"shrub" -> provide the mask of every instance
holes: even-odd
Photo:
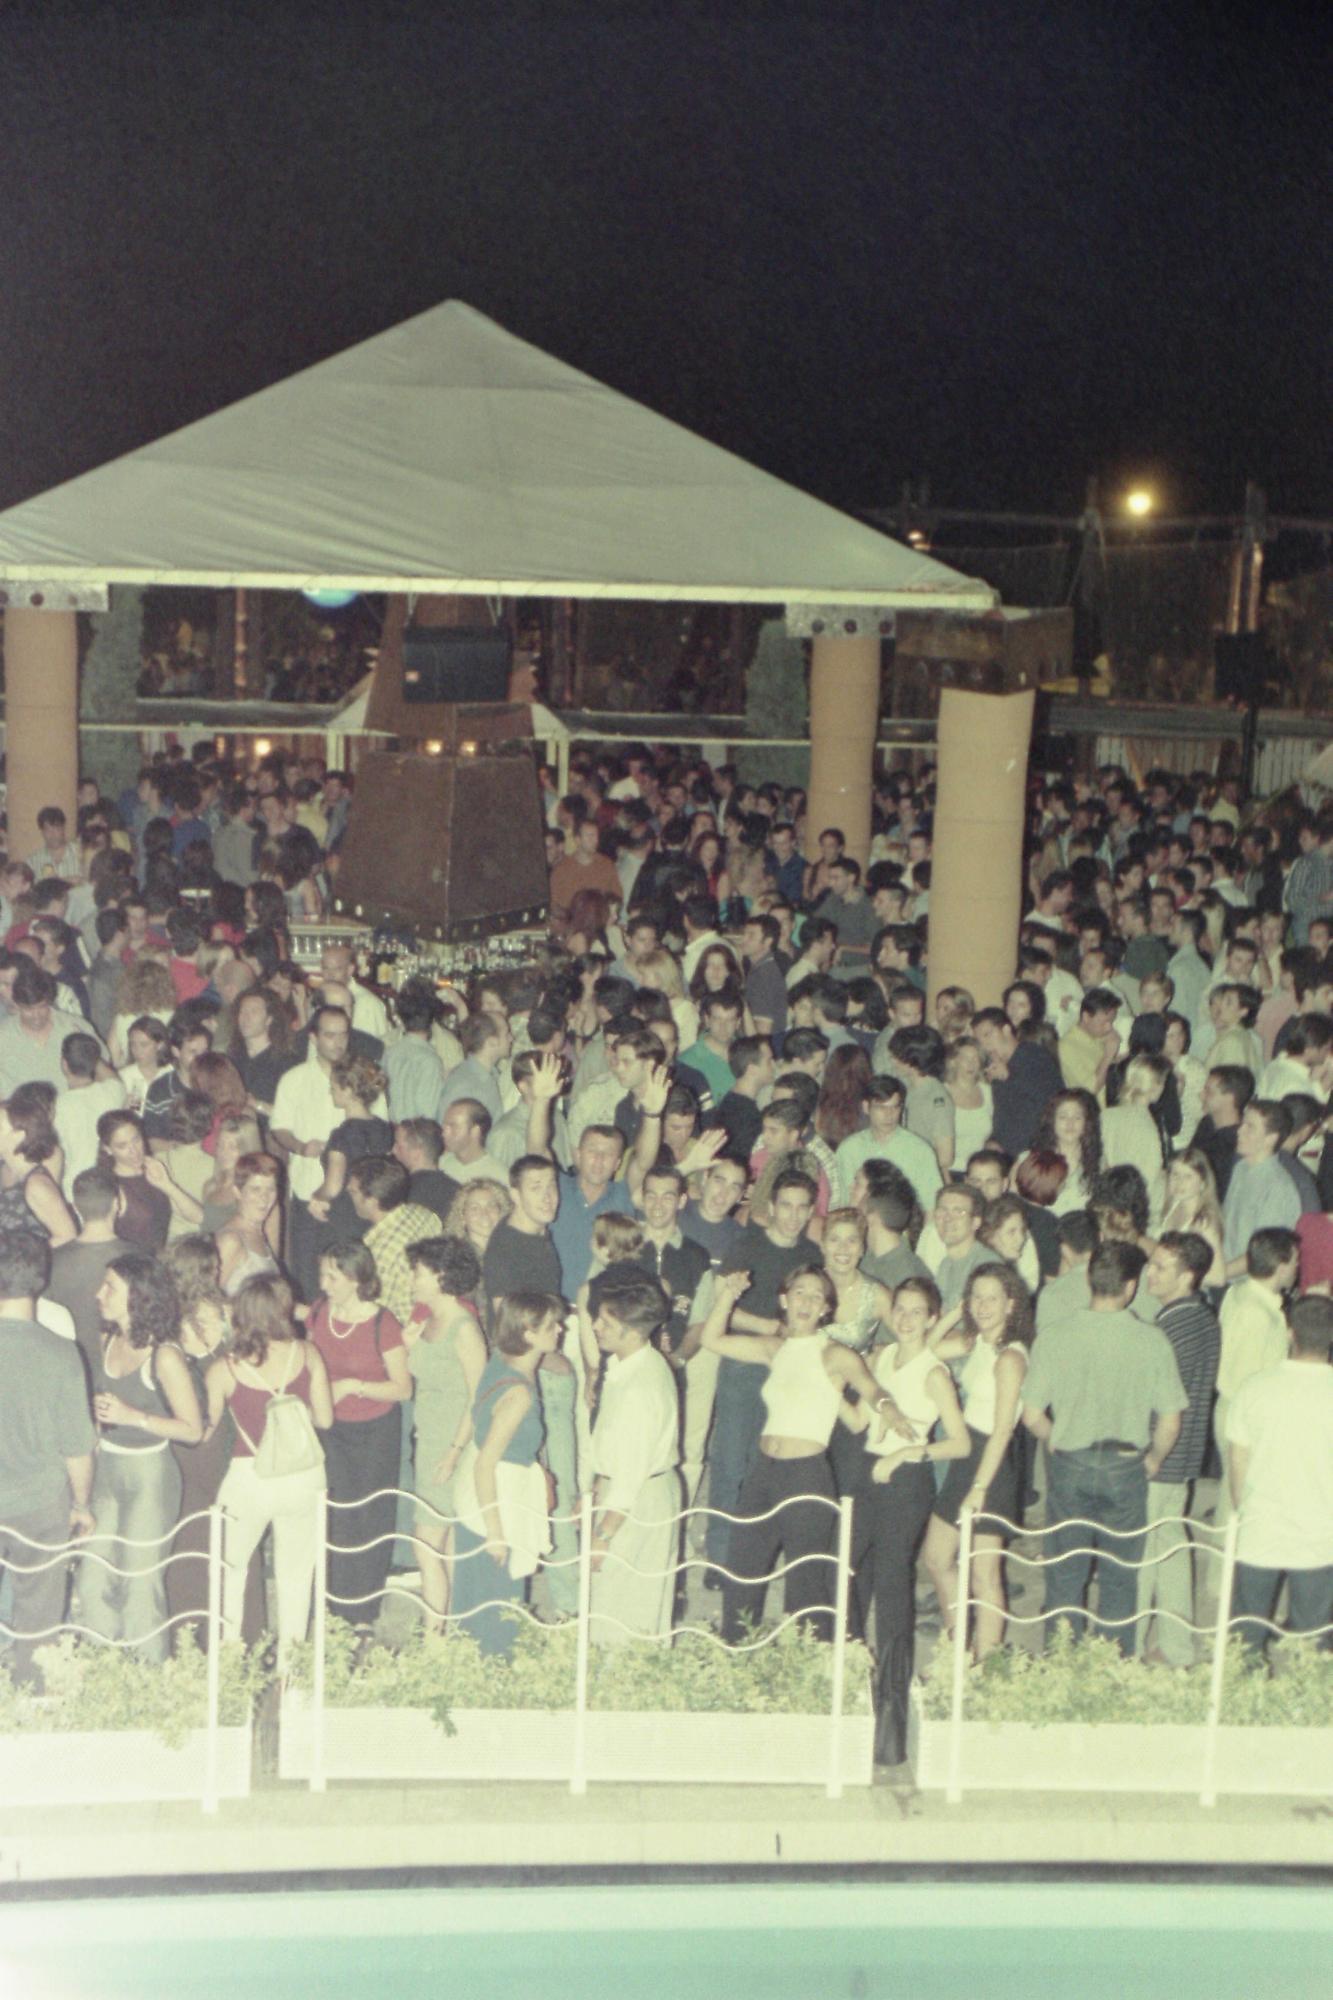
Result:
[[[1021,1722],[1039,1726],[1062,1723],[1163,1723],[1203,1725],[1207,1720],[1212,1666],[1206,1662],[1187,1670],[1166,1670],[1123,1655],[1116,1643],[1100,1636],[1077,1636],[1068,1625],[1055,1627],[1043,1654],[1002,1647],[967,1669],[963,1713],[967,1721]],[[1288,1639],[1275,1648],[1273,1671],[1250,1659],[1238,1638],[1231,1639],[1225,1662],[1221,1722],[1231,1725],[1333,1727],[1333,1657],[1304,1641]],[[949,1717],[952,1694],[952,1649],[939,1647],[923,1686],[924,1710],[933,1720]]]
[[[450,1712],[473,1709],[543,1709],[568,1712],[575,1705],[577,1632],[574,1625],[520,1627],[511,1658],[483,1656],[470,1635],[420,1633],[398,1652],[376,1644],[354,1664],[357,1634],[341,1621],[331,1621],[326,1644],[325,1691],[329,1707],[403,1707],[429,1709],[450,1732]],[[793,1714],[826,1714],[831,1700],[831,1648],[793,1624],[769,1644],[749,1652],[731,1652],[707,1637],[681,1632],[672,1642],[590,1648],[589,1708],[614,1712],[672,1711]],[[845,1706],[848,1713],[865,1713],[869,1705],[869,1660],[864,1646],[850,1645],[847,1654]],[[290,1683],[309,1690],[314,1651],[307,1645],[293,1650]]]
[[[16,1684],[8,1672],[0,1668],[0,1735],[22,1731],[49,1732],[152,1730],[176,1748],[191,1730],[207,1726],[207,1657],[191,1633],[180,1634],[175,1653],[162,1664],[146,1661],[128,1650],[66,1634],[34,1655],[45,1676],[43,1693]],[[262,1645],[248,1651],[238,1643],[221,1649],[219,1715],[223,1727],[247,1724],[253,1703],[269,1677]]]

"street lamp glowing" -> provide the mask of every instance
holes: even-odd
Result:
[[[1135,488],[1127,494],[1125,502],[1126,511],[1135,518],[1143,519],[1151,513],[1155,504],[1153,495],[1147,489]]]

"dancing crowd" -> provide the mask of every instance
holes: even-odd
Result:
[[[325,941],[317,968],[295,962],[291,928],[322,917],[355,798],[349,774],[275,754],[252,769],[160,758],[118,802],[81,785],[77,827],[49,807],[37,852],[0,862],[0,1604],[9,1672],[39,1681],[41,1636],[64,1621],[164,1659],[182,1631],[204,1632],[209,1507],[226,1515],[222,1621],[228,1637],[275,1633],[280,1662],[308,1629],[325,1495],[329,1604],[370,1642],[396,1569],[435,1629],[455,1620],[491,1655],[513,1646],[515,1603],[556,1619],[577,1608],[579,1497],[591,1495],[592,1634],[604,1645],[673,1629],[689,1592],[730,1641],[778,1614],[831,1634],[839,1501],[852,1501],[850,1630],[875,1650],[879,1760],[902,1760],[919,1606],[929,1585],[944,1632],[961,1616],[977,1658],[1007,1643],[1011,1544],[1043,1524],[1045,1608],[1165,1669],[1193,1663],[1202,1583],[1192,1555],[1237,1512],[1236,1629],[1259,1654],[1277,1618],[1310,1633],[1333,1620],[1333,1151],[1333,819],[1243,815],[1235,787],[1198,774],[1033,779],[1014,979],[996,995],[930,987],[931,771],[880,779],[866,865],[789,790],[640,745],[574,759],[569,793],[544,785],[552,927],[523,969],[440,987],[421,975],[384,994],[359,977],[355,941]],[[968,1609],[958,1610],[960,1520],[974,1516]],[[71,1560],[34,1564],[32,1552],[70,1543]]]

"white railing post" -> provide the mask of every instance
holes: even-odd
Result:
[[[841,1798],[843,1791],[841,1749],[841,1728],[845,1697],[846,1641],[847,1632],[853,1499],[845,1495],[839,1502],[832,1665],[832,1687],[830,1729],[830,1756],[826,1795],[832,1799]]]
[[[1239,1514],[1233,1510],[1226,1523],[1211,1676],[1209,1703],[1203,1746],[1203,1768],[1200,1800],[1201,1806],[1212,1807],[1216,1805],[1215,1773],[1218,1731],[1222,1704],[1226,1650],[1229,1637],[1239,1521]]]
[[[312,1792],[326,1791],[325,1758],[325,1691],[328,1602],[328,1514],[327,1489],[321,1488],[315,1499],[315,1571],[313,1613],[311,1711],[311,1760],[309,1785]]]
[[[221,1611],[223,1512],[215,1503],[208,1511],[207,1596],[206,1627],[207,1655],[207,1704],[204,1789],[202,1808],[205,1813],[217,1813],[219,1804],[220,1655],[223,1636]]]
[[[959,1804],[962,1795],[961,1774],[962,1724],[967,1651],[968,1612],[970,1601],[970,1569],[973,1549],[974,1511],[965,1503],[961,1511],[959,1523],[958,1590],[954,1606],[951,1707],[946,1788],[946,1803]]]
[[[576,1633],[576,1679],[572,1769],[570,1787],[572,1795],[584,1795],[587,1789],[586,1738],[592,1572],[591,1567],[593,1506],[591,1492],[587,1491],[581,1497],[579,1511],[578,1607]]]

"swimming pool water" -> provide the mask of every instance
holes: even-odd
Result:
[[[1252,2000],[1276,1992],[1297,2000],[1332,1994],[1333,1897],[1327,1885],[1252,1888],[1226,1882],[1152,1883],[970,1882],[756,1882],[326,1890],[288,1889],[6,1903],[0,1907],[0,1993],[8,2000],[264,2000],[342,2000],[485,1993],[487,2000],[705,2000],[907,2000],[1140,2000]]]

